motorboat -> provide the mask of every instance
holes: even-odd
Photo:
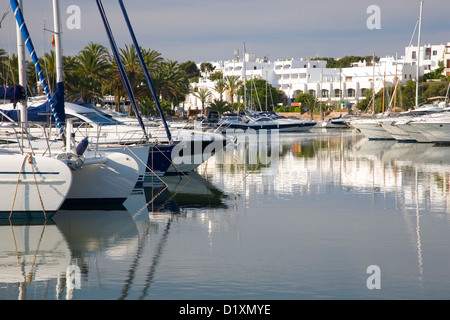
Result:
[[[367,138],[370,140],[396,140],[389,132],[385,130],[381,124],[382,121],[387,119],[391,115],[387,114],[383,114],[381,115],[377,115],[367,118],[363,117],[349,121],[350,126],[363,134]]]

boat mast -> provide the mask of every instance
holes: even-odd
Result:
[[[246,54],[245,41],[243,44],[243,73],[244,91],[244,111],[246,108],[246,64],[245,62]]]
[[[32,41],[23,16],[21,9],[18,4],[17,0],[9,0],[17,23],[21,32],[22,36],[25,40],[25,44],[31,57],[40,80],[42,83],[43,88],[49,102],[54,118],[59,130],[60,135],[64,134],[58,115],[55,110],[55,105],[51,98],[49,89],[42,69],[38,58]]]
[[[23,101],[19,103],[20,107],[19,106],[20,114],[20,118],[21,126],[24,133],[27,128],[27,81],[26,72],[25,43],[19,25],[16,25],[17,39],[18,66],[19,80],[19,84],[24,88],[25,92],[25,97]],[[18,5],[23,12],[23,4],[22,0],[18,0]]]
[[[424,0],[420,1],[419,24],[418,35],[418,46],[417,55],[416,74],[416,94],[415,101],[416,107],[418,107],[419,87],[419,81],[420,61],[420,52],[421,34],[422,14],[423,5],[423,1]]]
[[[372,101],[372,115],[374,115],[375,111],[375,53],[373,53],[373,57],[372,61],[373,67],[373,84]]]
[[[54,30],[55,47],[56,65],[56,83],[62,82],[64,81],[63,70],[62,50],[61,39],[61,34],[59,4],[59,0],[53,0],[53,8]]]
[[[135,34],[132,27],[125,7],[122,0],[119,0],[119,4],[122,10],[123,15],[127,25],[136,50],[136,52],[140,61],[142,69],[143,69],[145,78],[150,89],[151,93],[161,117],[168,139],[170,144],[172,141],[172,137],[166,119],[155,90],[141,51],[140,47],[135,36]]]

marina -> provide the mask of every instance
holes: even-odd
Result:
[[[319,130],[306,133],[282,133],[264,146],[246,145],[225,148],[188,175],[167,176],[150,187],[136,188],[120,208],[112,210],[60,210],[49,220],[29,224],[21,222],[3,222],[0,268],[4,270],[0,284],[0,299],[44,299],[48,300],[123,299],[135,300],[220,299],[292,300],[309,299],[446,299],[450,297],[448,274],[449,248],[449,161],[450,147],[413,143],[398,143],[394,141],[371,141],[353,130]],[[368,266],[379,266],[381,273],[381,288],[376,290],[367,288]],[[261,161],[263,154],[270,155],[270,161]]]
[[[241,54],[235,50],[235,60],[216,64],[163,60],[159,52],[141,47],[131,25],[137,20],[135,7],[129,17],[122,0],[106,11],[101,0],[93,1],[107,46],[91,42],[75,56],[63,56],[61,15],[58,0],[50,0],[54,30],[45,29],[47,11],[44,7],[44,33],[51,34],[51,53],[38,53],[32,40],[37,28],[27,29],[36,22],[22,13],[22,0],[10,0],[0,21],[8,25],[8,42],[17,44],[17,56],[1,49],[0,124],[0,300],[265,300],[423,300],[450,299],[450,246],[450,161],[449,90],[450,44],[435,46],[421,44],[422,0],[419,10],[417,45],[405,47],[405,56],[380,58],[374,55],[362,57],[289,59],[272,62],[247,53],[245,41]],[[118,26],[118,9],[132,45],[119,48],[112,30]],[[270,312],[270,304],[244,305],[243,312]],[[185,303],[180,314],[203,313],[203,309]],[[209,317],[216,310],[205,307]]]

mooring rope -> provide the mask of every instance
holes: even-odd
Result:
[[[24,158],[21,166],[20,169],[17,180],[16,185],[15,191],[13,199],[12,207],[10,212],[9,219],[11,219],[14,209],[15,202],[17,197],[19,182],[20,184],[20,178],[22,174],[23,168],[25,164],[25,162],[28,158],[28,162],[32,168],[34,181],[36,186],[38,195],[41,205],[45,219],[47,219],[47,217],[45,209],[42,198],[40,192],[38,183],[36,177],[36,173],[33,164],[33,160],[32,155],[31,153],[27,153]]]

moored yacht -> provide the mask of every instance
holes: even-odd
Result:
[[[370,140],[395,140],[395,138],[388,132],[384,129],[381,123],[387,119],[388,115],[384,114],[372,117],[368,118],[362,118],[353,120],[349,123],[351,127],[361,132],[364,136]]]

